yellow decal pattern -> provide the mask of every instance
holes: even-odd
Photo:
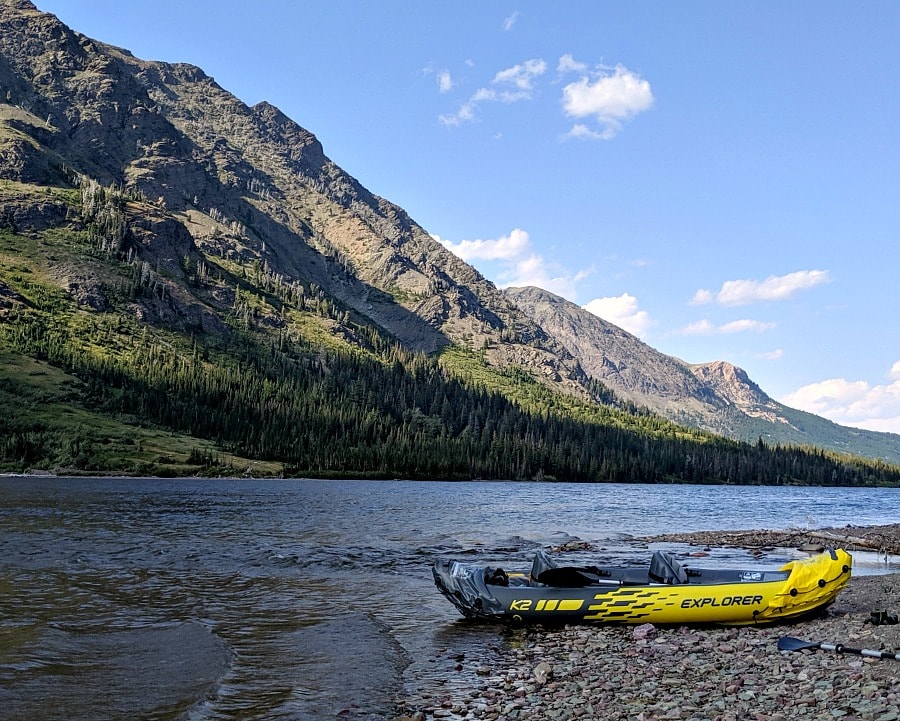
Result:
[[[590,621],[613,622],[633,621],[648,617],[666,609],[679,606],[681,601],[680,594],[666,590],[654,590],[640,589],[630,589],[598,594],[594,597],[595,603],[591,603],[588,607],[588,611],[592,612],[585,615],[584,619]]]

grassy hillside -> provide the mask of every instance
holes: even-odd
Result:
[[[0,353],[0,415],[3,438],[0,442],[0,470],[7,472],[50,471],[61,473],[82,473],[173,476],[206,475],[278,475],[281,470],[280,464],[255,461],[223,452],[210,441],[143,425],[132,418],[129,423],[84,407],[84,383],[45,362],[7,351]]]

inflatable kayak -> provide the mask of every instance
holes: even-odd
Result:
[[[656,551],[648,567],[559,566],[542,550],[536,554],[530,573],[509,573],[499,568],[441,560],[432,566],[436,587],[468,618],[532,623],[713,624],[736,625],[762,624],[797,620],[826,608],[851,578],[852,558],[845,550],[836,549],[812,557],[789,562],[776,570],[752,569],[735,570],[701,569],[680,563],[671,553]]]

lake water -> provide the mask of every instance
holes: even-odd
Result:
[[[505,641],[498,628],[465,623],[433,586],[429,567],[436,557],[460,557],[510,568],[527,566],[535,550],[578,538],[594,542],[594,553],[567,555],[573,561],[646,563],[649,547],[633,537],[676,531],[871,525],[897,522],[898,489],[769,488],[761,487],[273,480],[0,478],[0,717],[10,720],[179,719],[199,720],[389,718],[397,696],[437,694],[449,684],[470,682],[453,669],[459,657],[476,658]],[[721,550],[704,564],[774,567],[795,556],[787,549],[756,560],[738,550]],[[870,553],[855,556],[855,573],[897,571]]]

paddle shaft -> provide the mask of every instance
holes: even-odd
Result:
[[[835,644],[821,643],[817,645],[822,649],[835,652],[840,654],[847,653],[860,655],[874,658],[894,660],[900,660],[900,654],[879,651],[868,649],[859,649],[846,647],[841,644]]]

